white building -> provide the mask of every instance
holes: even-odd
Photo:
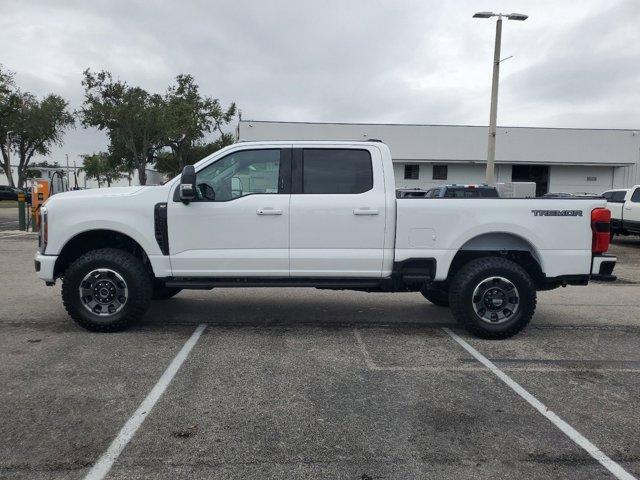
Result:
[[[635,130],[553,128],[510,127],[497,127],[496,176],[498,182],[519,181],[536,181],[538,195],[549,192],[598,193],[611,188],[628,187],[640,183],[640,132]],[[397,186],[412,188],[454,183],[484,183],[485,167],[488,128],[484,126],[324,123],[252,121],[241,120],[238,126],[239,141],[268,140],[355,140],[378,139],[388,144],[392,153]]]

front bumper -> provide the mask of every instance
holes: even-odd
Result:
[[[34,261],[35,269],[38,277],[46,282],[55,282],[54,273],[54,269],[56,261],[58,257],[50,255],[43,255],[38,252],[35,256]]]
[[[602,281],[614,281],[618,278],[612,274],[617,261],[616,256],[605,254],[594,256],[592,260],[591,279]]]

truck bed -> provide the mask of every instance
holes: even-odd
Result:
[[[498,244],[503,251],[506,240],[509,249],[530,251],[548,277],[557,277],[570,274],[590,274],[592,256],[591,245],[591,210],[606,207],[606,201],[598,196],[562,199],[448,199],[442,198],[398,199],[395,247],[396,261],[427,257],[436,259],[436,280],[444,280],[457,250],[495,250]]]

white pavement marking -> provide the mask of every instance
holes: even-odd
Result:
[[[355,326],[354,333],[357,344],[364,358],[365,364],[368,370],[372,371],[391,372],[416,372],[439,373],[460,372],[467,373],[471,373],[483,371],[484,367],[480,365],[433,366],[432,365],[416,366],[384,365],[380,365],[375,362],[370,354],[359,330]],[[640,367],[608,367],[600,365],[594,366],[557,366],[553,365],[545,366],[532,366],[526,362],[520,365],[509,365],[503,367],[503,371],[517,372],[542,373],[548,373],[553,372],[557,373],[576,372],[623,373],[640,373]],[[576,364],[580,364],[581,360],[576,360]]]
[[[585,450],[595,459],[617,478],[623,480],[638,480],[610,458],[581,434],[548,408],[520,385],[498,368],[494,364],[475,349],[459,336],[447,328],[442,328],[446,333],[476,359],[519,395],[540,413],[550,421],[574,442]]]
[[[354,334],[358,345],[362,353],[365,360],[366,367],[370,370],[379,370],[380,368],[375,363],[371,357],[369,353],[358,329],[354,327]]]
[[[153,388],[134,413],[127,421],[122,428],[107,450],[100,458],[84,478],[84,480],[101,480],[107,475],[112,466],[148,415],[156,403],[161,397],[205,329],[206,324],[200,324],[178,353],[173,359],[163,374]]]

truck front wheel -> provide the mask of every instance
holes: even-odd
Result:
[[[456,320],[472,333],[479,337],[489,339],[502,339],[510,337],[518,333],[530,322],[536,307],[536,288],[530,276],[521,266],[510,260],[498,257],[486,257],[473,260],[461,268],[456,274],[451,284],[449,295],[451,310]]]
[[[140,260],[128,252],[116,249],[106,248],[87,252],[72,263],[65,272],[62,284],[62,296],[64,305],[69,315],[81,326],[91,331],[110,332],[122,330],[141,318],[149,307],[152,291],[152,279]]]

